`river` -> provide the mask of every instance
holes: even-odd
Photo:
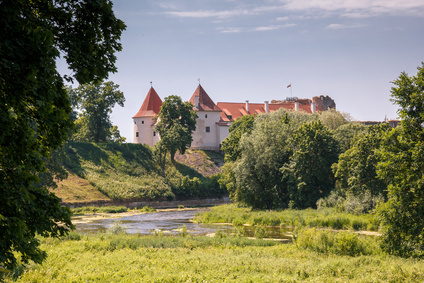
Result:
[[[189,210],[165,211],[153,213],[126,216],[114,218],[92,218],[85,216],[77,216],[73,217],[73,222],[76,226],[77,232],[88,233],[105,232],[110,228],[118,221],[121,226],[125,228],[127,233],[132,234],[138,233],[143,234],[150,234],[157,230],[167,234],[177,235],[184,224],[187,228],[187,233],[197,235],[206,235],[216,233],[219,231],[227,234],[231,234],[238,231],[231,225],[192,223],[195,214],[206,210],[204,207],[203,209]],[[263,238],[290,239],[290,230],[278,227],[263,227]],[[238,230],[243,229],[245,236],[252,237],[255,235],[255,227],[244,226]]]

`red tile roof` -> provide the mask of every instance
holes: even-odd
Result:
[[[153,87],[151,87],[141,107],[137,113],[137,114],[133,116],[133,118],[142,117],[153,117],[157,115],[159,113],[161,105],[162,105],[162,101],[156,92]]]
[[[216,104],[219,108],[224,110],[220,113],[221,121],[233,121],[240,117],[244,115],[265,113],[265,103],[249,103],[249,112],[246,111],[246,103],[219,102]],[[272,103],[268,104],[269,106],[269,112],[273,112],[281,108],[285,108],[285,109],[294,111],[295,107],[295,102],[276,103]],[[310,104],[299,103],[299,110],[303,110],[307,113],[312,113]]]
[[[202,87],[200,84],[199,85],[193,94],[189,101],[190,102],[194,105],[198,111],[216,111],[220,112],[221,110],[212,100]],[[200,106],[196,107],[195,102],[195,96],[199,96],[199,105]]]

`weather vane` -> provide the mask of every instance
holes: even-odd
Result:
[[[200,86],[200,77],[198,80]]]
[[[152,81],[150,83],[152,88]]]

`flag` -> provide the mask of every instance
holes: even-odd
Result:
[[[291,84],[290,84],[286,87],[289,88],[291,87]]]

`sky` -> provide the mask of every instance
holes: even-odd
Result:
[[[186,102],[200,83],[214,102],[243,102],[262,103],[267,100],[282,99],[292,96],[310,99],[314,96],[327,95],[335,100],[337,110],[348,113],[357,121],[379,121],[397,118],[397,106],[390,102],[391,82],[404,72],[414,76],[424,59],[424,0],[418,0],[196,0],[144,0],[140,1],[124,0],[113,0],[115,15],[126,23],[127,27],[121,38],[123,50],[117,54],[118,72],[110,75],[108,79],[119,85],[126,98],[125,107],[115,106],[110,118],[129,143],[133,140],[133,120],[152,84],[162,100],[169,95],[178,95]],[[58,64],[61,73],[70,75],[62,63]]]

